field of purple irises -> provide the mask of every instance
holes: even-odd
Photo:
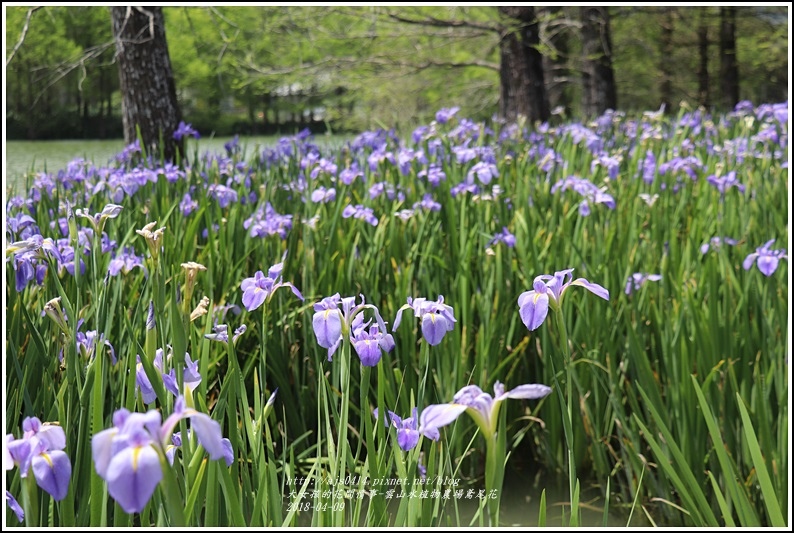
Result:
[[[76,160],[58,172],[30,174],[24,191],[6,200],[5,466],[7,526],[187,526],[194,527],[499,525],[504,474],[520,466],[538,485],[537,526],[548,525],[543,479],[565,478],[564,526],[581,526],[581,493],[595,484],[602,513],[642,514],[652,524],[696,526],[786,526],[789,507],[788,120],[788,104],[741,104],[724,116],[693,109],[675,116],[610,112],[590,122],[536,126],[473,123],[450,107],[405,137],[383,130],[365,132],[341,147],[322,149],[304,132],[249,154],[235,138],[222,153],[193,153],[185,160],[162,164],[131,144],[106,167]],[[463,502],[477,509],[473,518],[462,518]],[[179,135],[201,134],[184,124]]]

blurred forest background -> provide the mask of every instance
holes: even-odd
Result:
[[[505,69],[511,38],[535,55],[547,101],[539,117],[585,118],[612,108],[628,111],[655,110],[663,104],[673,113],[682,105],[726,111],[743,99],[756,104],[788,100],[789,7],[621,6],[590,8],[582,6],[521,8],[486,6],[453,7],[335,6],[322,7],[240,6],[164,7],[166,38],[183,119],[206,136],[290,134],[309,126],[313,132],[354,132],[381,127],[403,131],[431,120],[438,108],[460,106],[462,115],[476,120],[516,116],[505,108]],[[6,139],[98,139],[123,137],[118,69],[109,7],[6,6]],[[606,92],[594,100],[589,85],[605,82]]]

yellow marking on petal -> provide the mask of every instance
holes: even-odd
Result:
[[[137,471],[138,457],[140,453],[142,448],[140,447],[136,447],[133,449],[132,464],[133,471]]]
[[[49,454],[45,452],[43,452],[39,455],[46,460],[50,467],[51,468],[53,468],[53,464]]]

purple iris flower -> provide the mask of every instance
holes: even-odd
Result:
[[[392,335],[385,330],[381,331],[377,323],[368,328],[371,319],[366,322],[363,319],[363,314],[357,314],[352,322],[350,340],[363,366],[374,367],[380,361],[382,354],[382,350],[388,353],[393,349],[395,345]]]
[[[404,310],[408,309],[412,309],[415,316],[421,320],[421,324],[422,334],[424,338],[430,345],[434,346],[439,344],[447,332],[453,330],[455,321],[452,306],[444,304],[444,298],[441,294],[437,302],[430,301],[425,298],[407,298],[407,303],[398,310],[394,323],[393,330],[395,332],[401,321],[401,316]]]
[[[625,288],[625,292],[628,296],[634,291],[638,290],[648,281],[658,281],[662,279],[662,276],[658,274],[634,273],[627,280]]]
[[[15,514],[19,522],[23,522],[25,514],[24,511],[19,504],[12,494],[8,491],[6,491],[6,501],[9,507]]]
[[[613,180],[617,179],[620,162],[620,158],[617,156],[611,156],[603,154],[596,157],[591,163],[591,172],[595,172],[597,166],[601,166],[607,169],[608,177]]]
[[[180,141],[184,136],[188,135],[192,136],[197,139],[200,138],[199,132],[193,128],[191,124],[187,124],[183,121],[180,121],[177,128],[173,133],[173,139]]]
[[[482,161],[475,164],[469,171],[467,175],[468,181],[473,182],[475,175],[483,185],[488,185],[494,177],[498,177],[499,173],[495,164]]]
[[[242,303],[249,312],[256,309],[272,296],[276,289],[285,286],[290,288],[295,296],[302,301],[305,300],[299,290],[290,282],[283,282],[281,274],[283,267],[283,261],[270,267],[267,277],[261,271],[257,271],[253,277],[245,278],[240,285],[243,292]]]
[[[651,150],[647,150],[645,159],[642,164],[642,178],[645,183],[650,184],[654,181],[654,178],[656,174],[656,159],[653,152]]]
[[[589,203],[603,204],[614,210],[616,206],[614,198],[606,192],[606,187],[600,188],[588,180],[574,176],[570,176],[558,182],[553,185],[550,192],[553,194],[561,190],[563,191],[570,188],[585,198],[581,203],[579,207],[579,214],[587,217],[590,213]]]
[[[448,108],[443,108],[437,111],[435,116],[437,123],[444,124],[450,121],[460,109],[458,106]]]
[[[120,273],[129,273],[134,267],[140,267],[143,271],[145,276],[148,276],[148,271],[144,265],[142,256],[139,256],[134,253],[134,248],[130,247],[125,247],[124,249],[116,253],[109,263],[108,268],[108,273],[112,276],[116,276]]]
[[[316,167],[311,170],[310,177],[312,179],[316,179],[322,173],[331,176],[336,176],[338,168],[336,164],[329,160],[324,158],[320,158],[318,162]]]
[[[318,344],[328,350],[328,360],[331,361],[333,355],[343,341],[345,335],[349,335],[349,339],[362,360],[362,365],[374,361],[372,350],[377,347],[379,360],[381,348],[390,351],[395,346],[391,335],[386,334],[387,328],[376,306],[366,303],[362,294],[360,304],[355,305],[355,297],[347,297],[343,298],[337,293],[331,296],[326,297],[314,305],[313,328]],[[374,313],[377,325],[367,333],[365,329],[369,322],[365,324],[357,316],[366,309],[371,309]],[[338,309],[341,303],[342,309]]]
[[[706,254],[710,249],[719,249],[723,243],[731,246],[735,246],[737,244],[737,240],[727,237],[720,238],[722,237],[714,236],[707,242],[701,245],[700,250],[702,254]]]
[[[287,234],[292,227],[292,215],[282,215],[276,212],[270,203],[267,202],[264,209],[260,208],[255,211],[249,218],[244,221],[243,226],[249,233],[250,237],[264,237],[277,234],[283,239],[286,239]]]
[[[96,354],[96,349],[99,343],[109,348],[109,353],[113,366],[118,362],[115,354],[115,350],[111,343],[104,338],[104,333],[98,335],[96,329],[83,332],[79,331],[76,334],[76,340],[78,353],[82,353],[84,357],[93,358]],[[78,323],[78,329],[82,322],[82,318]]]
[[[336,198],[336,191],[334,187],[326,188],[321,186],[314,190],[311,195],[311,201],[315,203],[328,203],[334,201]]]
[[[185,394],[190,394],[201,383],[202,379],[198,367],[198,360],[194,361],[191,359],[189,353],[185,352],[185,364],[183,370],[183,385]],[[179,396],[178,384],[176,377],[176,369],[172,368],[168,374],[163,374],[162,377],[165,388],[175,396]]]
[[[440,203],[434,200],[432,194],[428,193],[425,193],[421,201],[415,202],[413,206],[412,205],[413,210],[423,209],[429,211],[440,211],[442,207]]]
[[[530,331],[537,329],[544,322],[550,307],[554,310],[558,309],[562,302],[562,298],[566,289],[571,286],[581,286],[605,300],[609,300],[609,294],[608,290],[599,285],[582,278],[571,281],[573,268],[556,272],[553,276],[547,275],[538,275],[533,282],[533,290],[523,292],[518,298],[521,320]]]
[[[480,191],[479,187],[475,183],[468,181],[464,181],[450,188],[450,193],[453,198],[456,198],[461,192],[466,192],[477,195]]]
[[[374,215],[373,209],[359,204],[355,206],[349,205],[345,207],[342,214],[343,218],[348,218],[352,217],[363,220],[373,226],[377,226],[378,220]]]
[[[495,234],[488,244],[489,247],[497,243],[501,242],[510,248],[515,247],[516,239],[514,235],[510,233],[507,227],[503,227],[501,232]]]
[[[176,449],[182,446],[182,441],[181,432],[175,432],[171,438],[171,444],[166,447],[165,453],[170,465],[173,465],[176,452]],[[222,438],[221,443],[223,447],[224,453],[223,459],[227,467],[231,465],[234,461],[234,457],[233,448],[231,442],[228,438]],[[190,429],[187,429],[187,435],[189,439]]]
[[[186,217],[198,208],[198,202],[195,200],[193,200],[189,192],[184,194],[184,195],[179,205],[180,210],[183,216]]]
[[[351,166],[342,170],[339,174],[339,179],[342,183],[346,185],[350,185],[355,179],[359,177],[364,179],[364,173],[359,169],[358,164],[354,161]]]
[[[387,411],[389,419],[384,421],[386,427],[392,426],[397,428],[397,441],[400,448],[404,451],[409,451],[415,447],[419,442],[420,434],[418,430],[418,426],[419,418],[417,409],[415,406],[412,411],[412,416],[403,420],[397,415],[391,411]],[[379,420],[377,407],[373,412],[374,417]]]
[[[430,405],[423,410],[420,418],[419,433],[435,440],[440,436],[438,429],[453,422],[464,412],[468,413],[477,424],[486,439],[491,439],[497,430],[498,414],[502,401],[509,398],[516,399],[540,399],[551,393],[552,389],[544,384],[529,384],[521,385],[509,391],[505,391],[504,385],[497,381],[494,386],[494,396],[482,391],[478,386],[474,385],[465,386],[456,393],[451,403]]]
[[[426,178],[429,183],[435,188],[440,184],[440,182],[446,180],[446,175],[443,171],[442,167],[436,164],[430,164],[428,168],[420,170],[417,175],[418,177],[422,178]]]
[[[136,391],[140,391],[144,403],[148,405],[156,400],[156,394],[150,380],[143,367],[141,360],[140,355],[136,355]],[[163,349],[159,347],[156,351],[153,363],[154,368],[162,375],[163,373]]]
[[[63,450],[66,446],[66,438],[64,430],[58,425],[50,423],[42,423],[37,417],[26,417],[22,423],[23,437],[15,440],[11,434],[6,435],[6,440],[4,454],[4,469],[9,470],[15,465],[20,468],[20,477],[26,478],[32,468],[37,484],[57,501],[63,500],[67,496],[72,467],[68,456]]]
[[[113,416],[114,427],[100,431],[92,437],[92,454],[97,474],[107,482],[109,493],[127,513],[139,513],[145,507],[163,476],[161,458],[165,458],[174,429],[181,419],[190,418],[191,433],[196,435],[200,444],[206,449],[211,460],[226,458],[228,454],[221,432],[220,424],[206,415],[186,406],[184,397],[179,396],[175,402],[174,411],[162,424],[160,412],[152,409],[146,413],[132,413],[125,409],[117,410]]]
[[[745,192],[746,187],[737,180],[735,171],[730,171],[727,175],[719,177],[711,174],[707,179],[708,183],[716,187],[723,197],[731,187],[737,188],[741,193]]]
[[[213,326],[213,334],[205,334],[205,338],[216,341],[223,342],[224,344],[228,344],[228,326],[224,324]],[[243,324],[234,331],[232,338],[232,342],[235,343],[238,338],[247,330],[247,326]]]
[[[207,190],[207,196],[216,200],[221,208],[225,208],[232,203],[236,203],[238,200],[238,195],[235,190],[220,184],[211,184]]]
[[[109,218],[115,218],[119,216],[123,208],[122,206],[114,204],[107,204],[100,213],[96,213],[92,216],[82,209],[77,209],[74,211],[75,215],[87,219],[93,228],[97,233],[101,233],[105,222]]]
[[[748,255],[743,262],[743,269],[748,270],[752,267],[753,263],[756,263],[760,271],[767,277],[772,275],[776,270],[780,260],[788,258],[785,249],[771,250],[771,247],[776,239],[771,239],[762,246],[756,249],[756,251]]]

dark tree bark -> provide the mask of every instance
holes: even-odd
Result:
[[[608,11],[607,7],[592,6],[580,7],[582,48],[583,60],[582,78],[583,84],[583,112],[585,116],[593,116],[600,115],[608,109],[617,109],[617,99],[611,52],[611,36]]]
[[[181,118],[167,45],[162,7],[142,7],[119,6],[111,8],[111,14],[122,99],[122,112],[125,142],[132,143],[138,138],[136,127],[140,129],[143,147],[149,153],[157,156],[161,149],[165,160],[173,160],[178,152],[183,154],[184,140],[178,142],[172,137]]]
[[[733,109],[735,105],[739,102],[739,76],[736,49],[735,29],[736,7],[722,7],[720,10],[720,39],[719,43],[720,57],[720,85],[722,89],[722,103],[727,108]]]
[[[533,123],[537,121],[546,122],[550,116],[548,99],[545,88],[542,55],[537,47],[540,42],[538,21],[533,7],[522,6],[499,7],[499,12],[509,20],[500,41],[500,82],[501,88],[500,113],[503,118],[509,121],[516,121],[519,116],[523,116]]]
[[[672,8],[667,8],[660,19],[661,28],[660,43],[660,70],[661,74],[660,91],[660,100],[665,109],[668,114],[671,110],[672,96],[672,79],[675,65],[673,61],[673,43],[672,39],[674,22]]]
[[[543,56],[543,66],[550,109],[562,107],[568,116],[570,113],[573,102],[571,91],[569,60],[569,52],[570,26],[558,20],[565,15],[564,8],[547,6],[538,8],[538,15],[540,20],[542,41],[551,48],[551,53]]]
[[[705,108],[710,107],[709,88],[708,55],[709,49],[709,44],[707,18],[707,8],[701,8],[697,33],[698,37],[698,54],[699,58],[698,75],[698,103]]]

